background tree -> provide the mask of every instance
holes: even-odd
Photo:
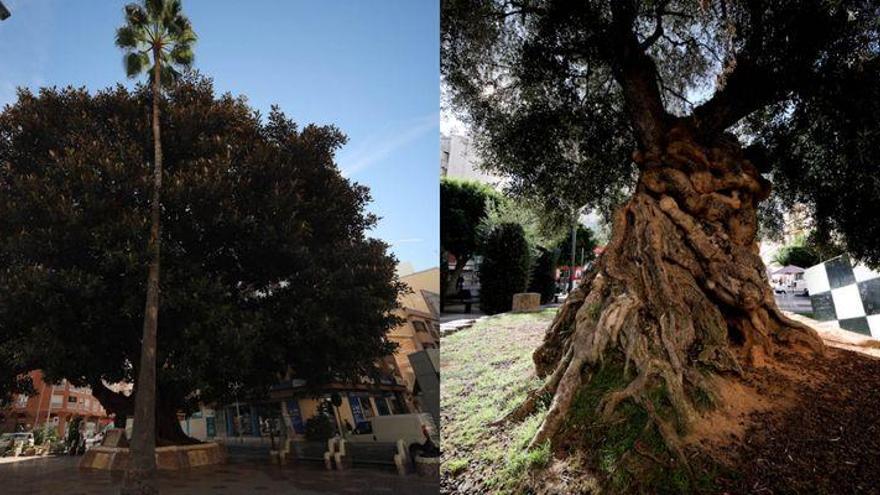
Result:
[[[144,0],[143,5],[129,4],[124,8],[126,24],[117,30],[116,44],[126,52],[124,62],[127,75],[131,78],[139,76],[150,64],[152,133],[154,150],[153,163],[153,183],[151,198],[149,250],[151,257],[149,265],[143,328],[142,351],[131,443],[132,460],[131,467],[126,470],[126,489],[133,493],[158,491],[155,487],[139,487],[143,478],[155,470],[156,360],[156,344],[160,291],[160,235],[162,168],[162,149],[160,119],[161,84],[172,82],[178,75],[176,67],[190,68],[194,58],[192,47],[196,40],[190,21],[183,15],[180,0]]]
[[[482,262],[479,267],[480,285],[480,307],[486,314],[493,314],[512,310],[512,296],[517,293],[524,292],[528,286],[531,268],[531,250],[521,225],[513,223],[504,223],[495,227],[486,240]]]
[[[643,434],[658,434],[681,465],[687,465],[677,432],[695,419],[695,397],[716,396],[709,377],[732,381],[743,368],[762,361],[780,343],[819,349],[823,346],[814,331],[789,320],[778,310],[755,244],[758,206],[771,194],[770,177],[777,181],[780,201],[805,203],[821,231],[834,231],[853,254],[875,264],[880,260],[880,220],[865,215],[880,196],[876,175],[880,161],[880,83],[879,7],[875,2],[807,0],[745,1],[662,0],[658,1],[446,0],[441,9],[442,72],[456,106],[469,121],[487,163],[511,179],[512,189],[564,211],[578,205],[615,211],[611,240],[592,279],[567,299],[534,357],[539,375],[549,377],[544,387],[511,414],[512,420],[532,412],[545,394],[554,397],[531,446],[558,440],[576,394],[602,363],[627,363],[626,387],[605,390],[595,429],[609,424],[625,401],[651,419]],[[618,204],[622,192],[630,197]]]
[[[441,250],[455,257],[456,264],[451,272],[446,271],[441,290],[441,297],[455,291],[456,285],[466,264],[478,250],[481,241],[479,227],[485,218],[492,203],[497,200],[497,193],[488,186],[479,182],[458,180],[443,177],[440,184],[441,222]]]
[[[592,230],[579,223],[576,230],[575,249],[575,260],[577,266],[582,266],[596,258],[594,250],[598,245]],[[560,265],[567,266],[571,264],[571,241],[570,228],[567,233],[555,246],[559,252],[558,263]]]
[[[782,247],[774,257],[774,261],[782,266],[794,265],[803,268],[808,268],[821,262],[817,254],[807,247],[795,245]]]
[[[270,386],[287,376],[302,378],[315,390],[328,381],[354,381],[374,374],[376,361],[394,350],[385,333],[399,321],[391,313],[403,288],[395,276],[396,262],[385,243],[367,237],[377,218],[364,210],[370,199],[368,188],[343,178],[333,160],[346,138],[333,126],[298,126],[276,108],[265,118],[247,106],[244,97],[215,96],[210,80],[193,74],[167,88],[161,127],[175,130],[163,140],[165,175],[162,206],[163,286],[157,348],[157,435],[159,445],[192,441],[181,432],[176,412],[191,412],[201,403],[223,404],[266,396]],[[43,369],[49,382],[66,378],[76,386],[89,386],[107,410],[123,417],[133,410],[132,398],[109,390],[104,383],[133,382],[139,371],[145,278],[142,273],[152,258],[147,246],[152,180],[146,172],[154,149],[148,140],[151,88],[140,85],[132,92],[120,86],[91,95],[80,89],[43,89],[37,96],[25,90],[0,115],[0,299],[0,384],[17,393],[16,377],[32,369]]]

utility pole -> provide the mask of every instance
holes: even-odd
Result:
[[[569,269],[569,293],[573,290],[574,286],[575,271],[576,255],[576,239],[577,221],[575,221],[572,226],[571,237],[571,261]]]

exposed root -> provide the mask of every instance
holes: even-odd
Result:
[[[571,360],[573,355],[573,350],[570,346],[566,355],[557,367],[553,374],[540,388],[530,391],[524,401],[502,418],[489,424],[492,427],[500,426],[509,422],[519,422],[536,412],[539,402],[551,394],[555,394],[559,383]]]

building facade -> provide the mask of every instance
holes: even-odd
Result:
[[[112,420],[88,387],[74,387],[65,379],[59,385],[44,382],[42,371],[36,370],[29,373],[36,393],[33,397],[22,394],[16,394],[11,403],[3,411],[2,432],[27,431],[41,428],[48,423],[56,428],[60,436],[65,436],[68,422],[77,416],[84,419],[86,431],[97,431],[113,421]]]
[[[201,440],[221,439],[227,442],[268,443],[274,438],[286,437],[304,439],[308,420],[319,414],[331,412],[337,431],[341,433],[354,428],[375,416],[424,412],[431,408],[417,390],[416,373],[409,359],[410,355],[439,348],[439,267],[401,276],[400,280],[412,291],[400,296],[400,308],[394,312],[403,322],[388,333],[388,340],[398,344],[396,352],[379,362],[380,376],[378,381],[364,379],[357,383],[335,383],[325,386],[317,393],[308,389],[304,381],[295,379],[280,383],[273,387],[267,400],[241,402],[214,407],[202,407],[200,411],[182,420],[181,427],[188,435]],[[338,399],[338,405],[333,404],[333,398]]]
[[[505,180],[501,177],[485,171],[481,167],[481,160],[471,140],[467,137],[456,134],[449,135],[441,135],[441,152],[440,156],[441,176],[466,180],[472,180],[488,184],[499,190],[503,187]]]

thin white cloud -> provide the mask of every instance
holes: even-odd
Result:
[[[348,177],[353,175],[376,164],[400,149],[438,127],[439,119],[439,114],[433,113],[409,121],[402,125],[367,139],[351,149],[340,153],[339,162],[344,175]]]
[[[424,239],[420,238],[404,238],[402,239],[392,240],[388,242],[392,245],[406,244],[413,243],[419,243],[424,241]]]

